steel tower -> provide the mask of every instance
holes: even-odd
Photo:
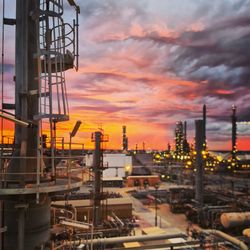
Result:
[[[7,228],[2,241],[2,249],[17,249],[21,250],[38,249],[44,249],[49,246],[50,230],[50,194],[80,186],[81,182],[70,183],[56,176],[54,152],[55,137],[53,128],[53,124],[62,121],[69,120],[64,71],[70,68],[77,67],[74,63],[74,59],[78,57],[77,33],[78,29],[78,17],[73,25],[66,24],[63,20],[64,6],[64,0],[23,0],[16,2],[16,18],[13,22],[16,26],[16,38],[15,107],[15,114],[13,118],[16,122],[15,127],[15,150],[4,171],[2,165],[0,198],[3,202],[3,210],[2,225]],[[44,121],[49,122],[50,140],[50,160],[46,167],[43,158],[42,125]],[[79,8],[72,0],[68,3],[74,7],[78,16]],[[4,24],[8,25],[10,20],[4,18]],[[49,169],[45,174],[45,168]]]

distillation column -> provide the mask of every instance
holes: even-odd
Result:
[[[94,178],[94,195],[93,193],[94,198],[94,202],[93,207],[94,205],[93,212],[94,210],[93,219],[94,225],[95,227],[101,224],[101,198],[102,194],[101,191],[102,171],[102,153],[101,149],[102,133],[100,132],[95,132],[94,135],[95,147],[93,164]]]
[[[196,120],[195,123],[195,141],[196,161],[196,172],[195,191],[195,199],[197,203],[198,207],[198,209],[201,209],[203,205],[204,201],[203,194],[204,193],[203,180],[204,172],[203,167],[203,163],[202,154],[204,137],[203,126],[204,128],[203,120]]]
[[[15,158],[11,160],[8,170],[7,183],[8,187],[17,188],[24,188],[27,184],[34,183],[36,179],[37,164],[38,126],[38,121],[34,120],[34,116],[38,114],[38,61],[37,57],[39,32],[39,23],[37,19],[32,17],[32,14],[39,10],[40,0],[24,0],[16,2],[16,81],[15,114],[17,119],[30,122],[31,126],[27,127],[23,127],[17,124],[15,126],[15,136],[16,150],[14,154]],[[4,201],[4,217],[7,228],[4,239],[4,250],[13,249],[26,250],[44,247],[50,236],[50,202],[47,195],[41,195],[42,202],[36,204],[36,195],[25,195],[17,194]]]
[[[207,113],[206,106],[204,103],[203,108],[203,141],[204,139],[203,144],[203,149],[205,150],[207,149],[206,136],[206,119]]]
[[[127,151],[128,149],[128,139],[126,133],[126,126],[122,126],[122,133],[123,131],[122,138],[122,147],[123,151]]]
[[[232,108],[232,115],[231,119],[232,123],[232,154],[231,152],[232,156],[232,161],[236,161],[237,159],[236,155],[237,153],[237,123],[236,110],[236,106],[233,105]]]
[[[8,165],[7,173],[1,180],[2,188],[0,192],[4,207],[4,224],[7,228],[2,244],[4,249],[9,250],[15,249],[22,250],[45,249],[50,243],[50,202],[49,193],[68,191],[73,188],[62,179],[60,183],[54,181],[55,174],[53,149],[54,139],[51,132],[51,165],[47,165],[52,169],[49,176],[43,173],[42,148],[40,138],[42,134],[41,125],[43,120],[47,119],[50,123],[68,120],[68,105],[67,101],[64,71],[73,67],[78,68],[78,64],[74,65],[74,59],[78,57],[78,16],[80,9],[73,0],[68,0],[69,4],[75,8],[77,21],[72,25],[64,23],[62,16],[64,12],[63,0],[16,0],[16,21],[11,23],[16,23],[16,59],[15,86],[15,121],[20,121],[15,126],[15,151]],[[75,187],[79,187],[83,183],[74,183]]]

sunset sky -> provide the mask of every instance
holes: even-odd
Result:
[[[105,132],[110,138],[107,148],[121,148],[122,132],[122,125],[126,125],[129,139],[129,148],[135,148],[136,143],[141,149],[143,141],[149,149],[165,149],[168,143],[174,146],[174,128],[177,121],[186,120],[188,124],[188,139],[193,143],[194,129],[194,120],[202,117],[202,106],[206,103],[208,116],[207,123],[207,136],[209,149],[230,149],[231,128],[230,117],[232,104],[237,105],[238,120],[243,121],[250,120],[250,20],[249,12],[250,0],[96,0],[77,0],[81,8],[80,21],[80,65],[78,73],[73,70],[67,71],[67,86],[71,120],[61,125],[61,130],[59,134],[65,136],[67,141],[75,121],[80,119],[83,123],[74,141],[84,143],[90,148],[90,132],[102,126]],[[11,100],[13,95],[13,88],[14,60],[13,27],[7,27],[5,39],[6,50],[5,55],[5,100]],[[250,125],[238,125],[238,149],[250,150]],[[11,0],[6,3],[6,17],[13,17],[14,13],[13,5],[15,1]],[[67,18],[71,9],[67,7],[66,14]]]

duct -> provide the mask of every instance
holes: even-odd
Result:
[[[105,238],[93,239],[93,245],[100,244],[100,245],[117,244],[128,242],[141,242],[159,240],[163,240],[177,238],[186,238],[187,236],[187,235],[183,233],[178,233],[180,234],[172,234],[174,235],[168,234],[148,235],[133,236],[113,237],[109,238]],[[75,244],[80,244],[83,242],[80,240],[76,240],[78,241],[70,241],[67,243],[68,245]],[[90,244],[90,242],[86,242],[86,244]]]
[[[223,232],[218,230],[202,230],[201,232],[205,233],[206,234],[211,234],[223,239],[229,242],[238,247],[242,250],[246,250],[250,249],[248,247],[243,241],[239,240],[238,239]]]

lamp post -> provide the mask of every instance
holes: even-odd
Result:
[[[79,120],[78,120],[75,125],[72,131],[72,132],[69,133],[70,137],[69,148],[69,160],[67,166],[67,170],[68,182],[68,186],[70,186],[71,178],[70,174],[71,168],[71,149],[72,139],[76,134],[82,122]]]
[[[155,199],[155,225],[156,227],[158,223],[157,222],[157,208],[158,210],[157,203],[158,195],[159,183],[156,183],[155,186],[155,192],[156,190]]]
[[[72,139],[76,134],[82,122],[79,120],[78,120],[75,125],[72,131],[72,133],[71,131],[69,135],[70,135],[69,150],[69,154],[71,158],[71,149]]]

